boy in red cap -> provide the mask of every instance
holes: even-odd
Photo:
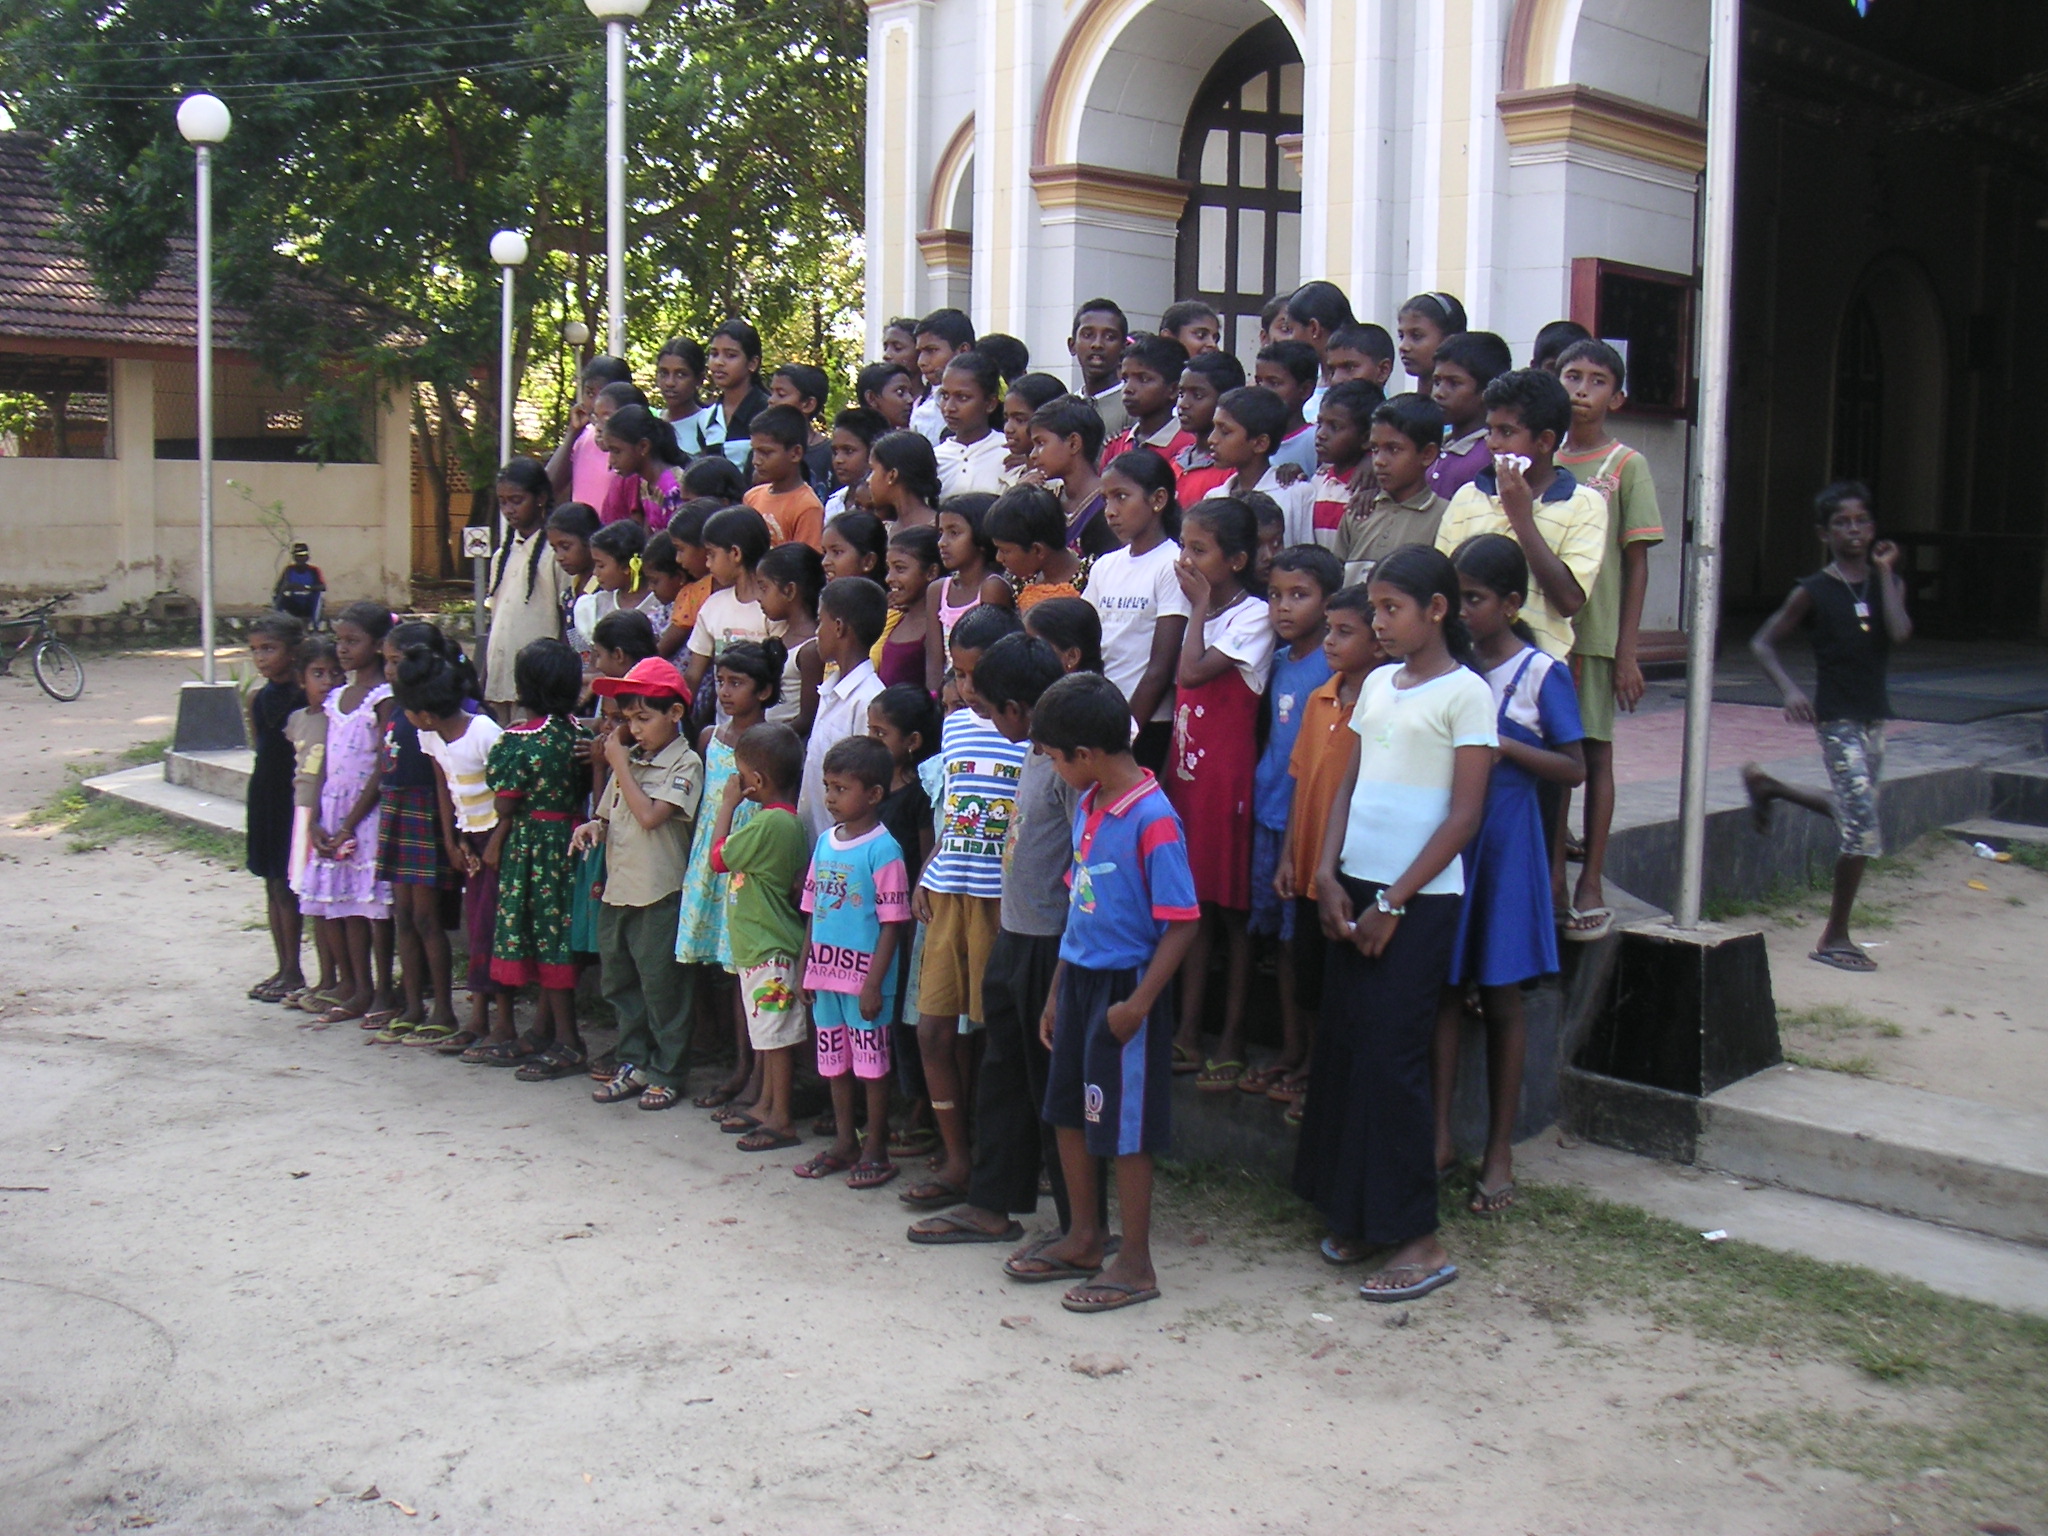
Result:
[[[657,656],[640,660],[621,678],[598,677],[591,686],[598,694],[615,696],[625,729],[611,733],[602,746],[611,774],[592,820],[577,828],[570,847],[579,854],[603,841],[606,863],[598,927],[602,990],[618,1019],[617,1071],[592,1094],[597,1103],[619,1103],[638,1096],[641,1110],[663,1110],[678,1102],[689,1068],[693,1010],[692,971],[674,962],[680,896],[702,793],[702,762],[682,732],[692,693],[671,662]]]

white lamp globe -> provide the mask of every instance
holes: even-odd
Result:
[[[524,263],[529,253],[527,240],[521,232],[514,230],[501,230],[493,235],[489,247],[490,257],[495,264],[506,267],[517,267]]]
[[[579,320],[569,320],[561,326],[561,335],[565,344],[572,347],[580,347],[591,341],[591,331],[585,323]]]
[[[225,103],[212,94],[202,92],[187,97],[178,107],[176,119],[179,132],[189,143],[211,145],[224,141],[231,129],[231,113]]]
[[[586,6],[595,17],[604,20],[633,20],[644,14],[648,8],[649,0],[585,0]]]

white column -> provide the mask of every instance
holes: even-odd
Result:
[[[916,241],[926,189],[921,179],[925,34],[931,0],[886,0],[869,8],[866,175],[866,320],[868,356],[879,356],[882,328],[892,315],[920,312],[923,300],[922,260]]]

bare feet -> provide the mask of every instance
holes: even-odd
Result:
[[[1750,802],[1753,827],[1759,834],[1768,832],[1771,820],[1771,804],[1778,790],[1777,781],[1765,774],[1756,762],[1743,764],[1741,774]]]

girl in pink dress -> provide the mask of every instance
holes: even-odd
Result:
[[[1242,1073],[1242,1018],[1250,955],[1246,919],[1249,908],[1253,803],[1259,709],[1275,641],[1265,602],[1248,584],[1260,533],[1252,510],[1232,497],[1211,496],[1184,513],[1182,549],[1175,571],[1191,609],[1178,667],[1174,727],[1163,787],[1189,832],[1189,859],[1203,914],[1197,936],[1180,973],[1182,1013],[1174,1048],[1175,1072],[1201,1072],[1200,1088],[1228,1090]],[[1200,1048],[1210,951],[1219,926],[1230,944],[1222,1038],[1215,1058],[1204,1058]]]

